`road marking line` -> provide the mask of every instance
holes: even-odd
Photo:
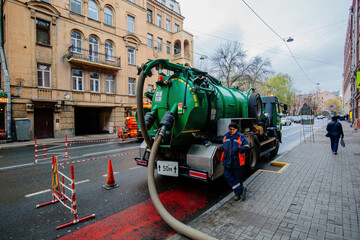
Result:
[[[45,190],[37,192],[30,194],[25,195],[25,197],[30,197],[44,193],[52,191],[50,190],[52,189],[48,189],[46,190]]]
[[[141,167],[142,166],[138,166],[130,168],[127,170],[133,170]]]
[[[114,175],[119,174],[119,172],[113,172]],[[104,175],[103,176],[103,177],[107,177],[107,174],[106,174]]]
[[[24,164],[11,166],[0,168],[0,171],[3,170],[9,169],[22,167],[27,166],[31,166],[29,165],[35,166],[35,164],[33,163],[27,163],[29,164]]]
[[[82,155],[82,157],[91,156],[97,155],[106,154],[114,152],[122,152],[130,150],[137,149],[140,147],[138,146],[136,147],[132,147],[120,149],[113,150],[109,151],[99,152],[91,153]]]
[[[79,184],[91,181],[88,179],[84,180],[78,182],[75,182],[75,184]]]

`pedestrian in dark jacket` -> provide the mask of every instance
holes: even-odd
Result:
[[[239,133],[237,130],[238,128],[236,123],[230,123],[228,127],[229,132],[225,134],[223,140],[223,144],[219,150],[223,152],[220,161],[224,162],[223,163],[224,169],[224,176],[229,185],[231,186],[235,193],[234,200],[237,201],[241,199],[244,201],[246,193],[246,187],[243,186],[243,173],[245,165],[245,153],[249,151],[250,147],[248,142],[243,134]]]
[[[340,138],[341,136],[343,139],[344,135],[341,123],[337,121],[338,117],[339,116],[333,116],[332,119],[333,120],[329,123],[328,124],[326,129],[328,132],[330,136],[331,146],[332,153],[336,155],[337,154],[338,146]]]

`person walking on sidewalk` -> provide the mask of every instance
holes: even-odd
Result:
[[[234,200],[237,201],[241,199],[244,201],[246,193],[246,187],[243,186],[243,175],[245,164],[245,153],[249,151],[250,147],[249,144],[244,135],[237,131],[237,124],[232,122],[228,127],[228,132],[224,136],[223,141],[223,145],[219,149],[222,153],[220,161],[223,162],[224,170],[224,176],[226,180],[235,193]]]
[[[338,117],[339,116],[333,116],[332,119],[333,120],[329,123],[328,124],[326,129],[328,132],[330,136],[331,146],[332,153],[336,155],[337,154],[338,146],[340,138],[341,136],[343,139],[344,135],[341,123],[337,121]]]

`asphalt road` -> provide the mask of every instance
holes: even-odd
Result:
[[[76,198],[79,218],[95,214],[95,218],[60,230],[56,230],[57,226],[73,221],[73,216],[67,208],[59,203],[36,209],[35,205],[51,201],[51,159],[44,160],[39,156],[39,165],[34,165],[34,147],[8,150],[2,150],[0,154],[0,209],[1,219],[0,230],[1,234],[0,239],[52,239],[66,236],[65,239],[94,236],[91,229],[98,229],[97,234],[101,233],[100,238],[111,232],[113,237],[121,238],[154,239],[165,238],[173,234],[173,230],[156,217],[156,213],[149,202],[149,196],[147,188],[147,169],[136,165],[134,159],[138,154],[138,143],[103,142],[105,143],[81,143],[69,145],[69,159],[61,157],[65,153],[63,145],[47,146],[47,155],[57,154],[59,162],[59,171],[63,172],[66,176],[70,176],[70,165],[74,165],[76,188]],[[188,206],[190,202],[195,210],[185,212],[174,207],[168,206],[177,216],[177,218],[186,223],[198,216],[231,192],[228,186],[223,179],[208,184],[193,180],[187,179],[157,176],[156,181],[158,191],[162,196],[166,206],[169,196],[176,195],[180,205]],[[311,131],[303,128],[298,124],[283,127],[283,142],[280,147],[278,155],[284,154],[303,141],[299,134],[310,135]],[[115,179],[119,187],[112,190],[106,190],[101,187],[105,184],[109,158],[112,162]],[[313,127],[313,132],[327,122],[319,120]],[[137,223],[126,223],[130,219],[137,219]],[[269,159],[264,159],[263,168],[267,166]],[[118,222],[115,227],[109,223],[111,217],[111,222]],[[184,200],[180,200],[181,195],[186,196]],[[185,194],[190,193],[193,199]],[[42,153],[39,146],[39,155]],[[92,228],[86,227],[92,224]]]

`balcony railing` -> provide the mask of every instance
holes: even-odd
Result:
[[[120,57],[116,57],[110,54],[105,54],[90,50],[83,49],[70,46],[68,50],[69,54],[69,61],[72,62],[80,62],[85,64],[87,63],[91,65],[102,66],[105,68],[110,68],[119,70],[121,67],[121,61]]]

